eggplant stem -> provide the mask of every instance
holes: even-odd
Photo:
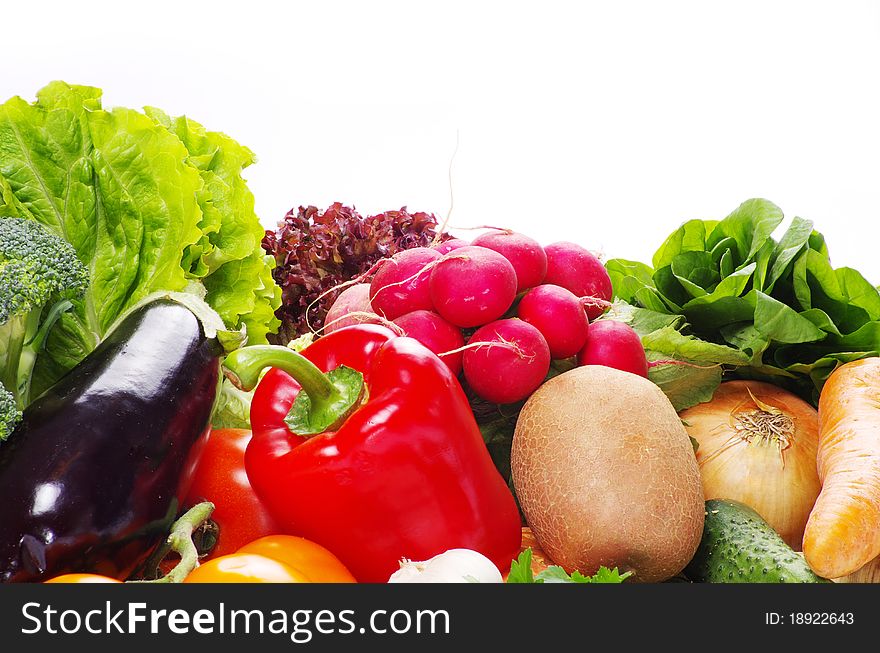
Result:
[[[196,530],[208,521],[215,507],[212,502],[203,502],[193,507],[185,513],[173,524],[169,535],[151,559],[157,559],[159,563],[172,551],[180,555],[180,560],[171,571],[163,577],[152,580],[136,580],[128,582],[141,583],[182,583],[187,576],[199,565],[199,552],[193,540],[193,535]]]

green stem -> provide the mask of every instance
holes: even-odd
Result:
[[[19,364],[26,335],[26,321],[24,315],[17,315],[10,318],[0,326],[0,384],[15,397],[19,409],[24,407],[19,399],[18,384],[18,374]]]
[[[265,368],[272,367],[283,370],[297,381],[304,392],[308,394],[313,404],[328,402],[339,397],[339,392],[327,376],[321,370],[302,355],[287,347],[275,345],[257,345],[237,349],[228,355],[224,363],[224,372],[236,387],[246,391],[252,391],[259,382],[261,373]]]
[[[173,524],[170,534],[155,556],[161,561],[172,550],[180,556],[180,561],[166,576],[154,580],[138,581],[129,581],[143,583],[181,583],[199,564],[199,553],[193,541],[193,533],[210,518],[215,506],[210,502],[203,502],[190,509]]]
[[[223,371],[235,387],[249,391],[253,390],[260,381],[260,374],[266,367],[274,367],[285,372],[295,379],[302,389],[297,395],[284,422],[291,433],[304,437],[308,437],[336,429],[361,402],[364,395],[364,374],[343,365],[325,374],[303,355],[289,348],[276,345],[255,345],[238,349],[229,354],[223,364]]]
[[[362,401],[364,391],[363,376],[360,372],[342,365],[326,374],[301,354],[283,346],[258,345],[235,350],[229,354],[224,363],[224,372],[234,385],[243,390],[250,391],[258,384],[262,370],[270,366],[284,371],[299,383],[301,390],[297,395],[284,422],[292,433],[304,437],[308,437],[336,429]]]
[[[26,340],[22,349],[18,365],[17,394],[20,408],[24,409],[30,402],[30,391],[33,372],[37,357],[44,348],[50,332],[62,315],[74,306],[70,300],[64,299],[55,303],[48,312],[45,319],[40,324],[41,311],[32,311],[26,331]]]

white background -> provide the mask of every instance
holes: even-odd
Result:
[[[661,240],[685,218],[721,218],[747,197],[773,199],[787,214],[812,218],[828,240],[834,265],[857,267],[876,285],[880,274],[880,3],[860,0],[728,2],[408,2],[96,2],[30,2],[4,6],[0,95],[32,97],[52,78],[102,87],[106,105],[153,105],[187,115],[252,147],[261,161],[246,172],[264,225],[273,226],[291,206],[342,201],[365,213],[406,206],[446,216],[450,209],[450,161],[460,141],[451,169],[452,225],[464,227],[488,224],[518,229],[545,243],[565,238],[614,256],[648,261]]]

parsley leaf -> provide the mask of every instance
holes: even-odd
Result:
[[[550,566],[536,575],[533,574],[531,566],[532,560],[532,549],[527,547],[512,564],[506,583],[590,583],[619,584],[631,576],[632,572],[620,573],[617,567],[610,570],[602,565],[593,576],[587,576],[576,570],[570,575],[561,567],[557,565]]]
[[[507,578],[507,583],[530,583],[541,582],[535,580],[531,567],[532,559],[532,551],[530,547],[521,552],[516,560],[512,561],[510,571]]]

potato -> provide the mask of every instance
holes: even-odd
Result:
[[[681,572],[693,556],[701,539],[704,515],[703,491],[693,447],[674,408],[657,385],[637,375],[602,366],[582,366],[545,382],[527,401],[518,418],[512,445],[512,479],[527,522],[548,558],[570,572],[595,573],[599,565],[633,572],[633,581],[650,582],[665,580]]]

